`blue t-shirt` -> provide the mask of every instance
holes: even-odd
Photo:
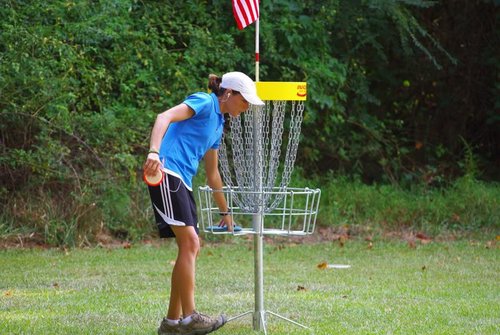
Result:
[[[160,149],[160,158],[167,173],[177,176],[182,180],[189,190],[192,190],[192,178],[196,174],[200,161],[209,149],[218,149],[220,145],[223,130],[224,120],[223,116],[220,110],[218,99],[216,95],[201,92],[190,95],[183,103],[190,107],[196,113],[191,118],[178,122],[171,123],[168,128],[166,133],[163,138]]]

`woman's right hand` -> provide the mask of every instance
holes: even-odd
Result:
[[[162,164],[157,153],[148,153],[147,159],[143,166],[144,172],[147,175],[151,175],[151,176],[156,174],[158,170],[162,168]]]

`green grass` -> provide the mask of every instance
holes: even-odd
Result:
[[[367,227],[381,231],[391,231],[405,229],[421,230],[433,235],[455,233],[469,235],[480,235],[486,230],[497,231],[500,227],[500,188],[498,183],[486,183],[465,177],[457,180],[446,188],[432,188],[421,185],[415,185],[411,188],[405,189],[390,185],[366,185],[358,181],[332,177],[329,181],[321,186],[322,195],[318,221],[324,225],[338,225],[347,224],[352,226]]]
[[[342,249],[337,243],[300,244],[300,239],[290,239],[287,243],[274,241],[265,245],[265,308],[309,326],[319,334],[500,334],[500,274],[499,249],[484,242],[457,241],[453,242],[436,242],[411,248],[404,242],[375,240],[371,249],[361,240],[349,240]],[[29,250],[12,249],[0,251],[0,328],[2,334],[155,334],[160,319],[165,312],[169,279],[176,253],[175,244],[168,242],[157,245],[133,245],[131,249],[117,248],[113,249]],[[253,244],[240,237],[222,244],[206,243],[201,252],[197,267],[197,308],[212,315],[222,311],[231,316],[253,309]],[[268,334],[307,334],[311,333],[268,315]],[[225,325],[217,334],[253,334],[251,317],[247,316]],[[318,269],[317,264],[351,264],[351,269]]]

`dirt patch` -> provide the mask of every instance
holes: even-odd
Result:
[[[397,231],[375,231],[370,228],[343,225],[345,226],[317,226],[313,234],[301,237],[273,236],[264,236],[264,242],[271,245],[302,244],[312,244],[326,242],[338,243],[340,247],[349,241],[366,241],[368,249],[376,240],[399,241],[407,242],[410,248],[435,242],[444,242],[458,240],[466,240],[475,241],[475,239],[465,235],[451,232],[445,233],[438,236],[431,236],[424,232],[405,229]],[[160,247],[166,244],[174,243],[174,239],[161,239],[154,235],[147,237],[140,241],[131,242],[117,237],[105,230],[100,230],[93,238],[92,242],[85,240],[78,244],[78,248],[93,247],[98,247],[107,249],[130,248],[134,245],[149,245],[155,247]],[[67,247],[47,244],[44,240],[43,235],[35,233],[24,235],[20,234],[0,237],[0,249],[11,249],[15,248],[28,249],[41,249],[60,248],[64,249]],[[238,243],[242,241],[253,241],[253,235],[249,234],[234,238],[220,234],[215,238],[211,235],[201,233],[200,236],[202,245],[213,244]],[[478,243],[486,243],[486,248],[495,248],[500,247],[500,237],[490,232],[486,235],[492,235],[491,239]]]

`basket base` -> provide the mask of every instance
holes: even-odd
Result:
[[[251,314],[253,315],[253,329],[256,331],[263,331],[267,335],[267,314],[272,315],[287,322],[312,332],[312,329],[304,325],[283,316],[273,312],[269,311],[249,311],[229,318],[226,322],[230,322],[241,318]]]

